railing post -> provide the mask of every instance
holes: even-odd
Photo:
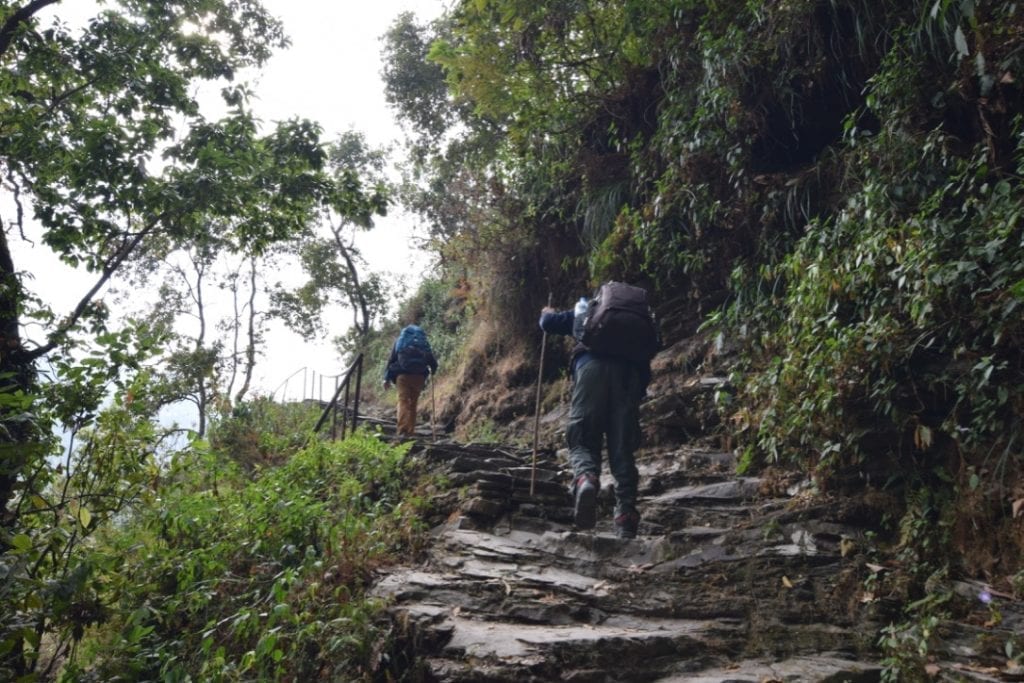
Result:
[[[352,374],[356,373],[356,385],[354,391],[354,406],[350,432],[354,433],[357,425],[358,417],[358,409],[361,391],[361,383],[364,355],[360,353],[342,376],[335,376],[335,391],[330,402],[323,412],[315,427],[313,432],[319,432],[329,416],[332,420],[331,439],[337,439],[338,403],[344,389],[344,402],[342,406],[342,439],[348,430],[348,412],[349,401],[353,393],[351,384]],[[323,378],[321,374],[321,384]]]
[[[356,382],[354,399],[352,423],[352,432],[355,432],[358,417],[361,389],[361,383],[364,357],[362,353],[360,353],[357,359],[356,376]]]
[[[340,376],[335,379],[335,391],[332,398],[332,402],[328,408],[331,412],[331,436],[332,440],[337,439],[337,400],[341,390],[341,385],[344,380]]]
[[[344,439],[346,434],[346,429],[348,421],[348,407],[351,390],[350,376],[346,381],[344,387],[344,400],[342,404],[342,417],[341,438]]]

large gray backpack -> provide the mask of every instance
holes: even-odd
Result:
[[[580,342],[595,353],[617,357],[636,362],[649,362],[660,348],[660,339],[655,318],[645,289],[619,282],[609,281],[601,286],[589,303]]]

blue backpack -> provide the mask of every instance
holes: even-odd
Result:
[[[415,325],[409,325],[402,330],[395,345],[398,372],[410,374],[428,374],[429,359],[433,354],[425,333],[421,328]]]

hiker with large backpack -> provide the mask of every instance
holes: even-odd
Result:
[[[397,415],[397,434],[401,436],[412,437],[416,423],[418,398],[426,383],[428,375],[436,374],[438,365],[425,332],[418,325],[408,325],[402,329],[393,346],[384,374],[384,388],[388,390],[393,382],[396,386],[398,394]]]
[[[573,382],[570,411],[566,433],[573,476],[574,520],[579,529],[590,529],[596,525],[602,443],[606,442],[610,471],[615,481],[616,504],[614,522],[619,538],[634,538],[638,531],[640,517],[637,507],[638,472],[633,454],[640,443],[639,406],[651,377],[650,361],[661,346],[657,325],[645,289],[622,283],[609,282],[601,286],[591,300],[582,297],[574,309],[559,312],[549,306],[542,309],[539,325],[544,332],[572,336],[577,340],[570,360]]]

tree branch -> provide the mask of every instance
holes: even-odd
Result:
[[[123,245],[104,267],[101,276],[93,286],[80,300],[74,309],[48,337],[47,343],[25,354],[27,361],[32,361],[52,351],[81,318],[85,313],[93,299],[119,268],[136,249],[145,237],[149,235],[165,216],[162,214],[156,217],[130,240]]]
[[[21,186],[17,181],[12,170],[8,167],[7,179],[13,195],[12,199],[14,203],[16,211],[16,218],[14,223],[17,227],[22,240],[26,241],[35,246],[26,236],[24,230],[24,206],[21,197]],[[6,226],[0,226],[0,229],[6,231]]]
[[[335,242],[340,252],[346,263],[353,283],[351,290],[347,293],[354,308],[361,310],[363,319],[362,324],[359,324],[357,319],[357,326],[361,333],[365,335],[368,331],[370,322],[367,302],[364,294],[361,288],[357,270],[348,249],[341,239],[341,226],[332,230]]]
[[[250,256],[250,296],[248,304],[249,308],[248,327],[248,342],[246,348],[245,370],[243,376],[243,383],[236,395],[235,399],[236,403],[241,403],[249,389],[254,370],[257,339],[256,322],[256,312],[255,303],[257,283],[256,256]]]
[[[52,4],[56,4],[60,0],[33,0],[13,13],[0,28],[0,59],[4,56],[8,50],[21,24],[28,22],[38,11]]]

